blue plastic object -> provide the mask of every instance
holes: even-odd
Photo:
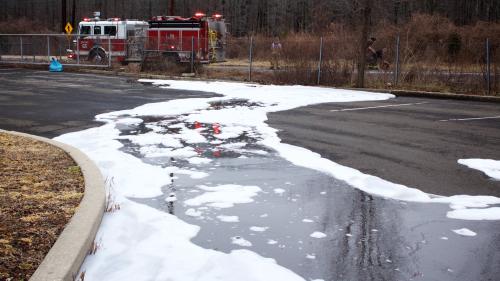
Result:
[[[61,72],[63,71],[63,67],[62,65],[56,58],[52,58],[49,67],[49,71],[52,72]]]

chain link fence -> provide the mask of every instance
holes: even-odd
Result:
[[[112,59],[112,53],[106,52],[111,48],[112,42],[110,38],[98,37],[93,40],[92,45],[107,51],[101,52],[96,51],[93,53],[86,52],[84,56],[76,56],[74,51],[78,51],[80,45],[79,43],[80,37],[75,35],[39,34],[0,34],[0,63],[17,64],[49,64],[52,58],[59,60],[63,65],[82,66],[105,67],[110,67]]]
[[[366,52],[365,88],[401,89],[449,92],[484,95],[500,95],[500,39],[496,38],[463,42],[453,38],[448,38],[445,43],[429,44],[425,42],[412,42],[413,37],[397,35],[379,40]],[[276,39],[267,37],[229,38],[228,43],[227,57],[241,68],[233,68],[244,74],[246,80],[269,83],[336,86],[341,87],[353,87],[356,83],[360,43],[352,34],[345,33],[340,36],[331,36],[317,37],[304,35],[296,37],[283,38],[279,41],[282,47],[278,54],[273,55],[271,44]],[[279,67],[271,69],[273,56],[277,56]]]
[[[173,67],[182,62],[183,70],[188,71],[194,68],[194,64],[200,59],[207,56],[206,51],[200,47],[202,42],[199,37],[185,37],[172,42],[165,40],[159,41],[157,37],[148,37],[144,34],[139,36],[130,36],[125,39],[118,39],[105,35],[100,36],[51,34],[0,34],[0,63],[9,64],[34,64],[47,65],[54,57],[64,65],[73,66],[104,67],[111,67],[117,63],[125,64],[134,63],[139,64],[142,70],[165,70],[164,66]],[[185,70],[186,66],[190,68]]]
[[[500,95],[500,37],[472,40],[465,40],[451,36],[445,40],[420,41],[407,34],[403,35],[396,34],[377,39],[370,50],[366,50],[365,88],[435,91],[483,95]],[[340,30],[336,34],[322,37],[309,35],[291,36],[280,39],[282,49],[273,53],[270,46],[276,38],[259,36],[240,38],[229,38],[225,47],[227,62],[220,65],[220,75],[212,78],[231,78],[268,83],[335,86],[340,87],[352,87],[356,84],[359,53],[359,43],[354,33]],[[64,65],[103,67],[112,67],[115,62],[129,63],[134,62],[139,63],[142,71],[165,71],[176,68],[181,72],[202,72],[203,68],[197,67],[195,58],[205,55],[194,46],[200,46],[199,38],[185,38],[181,41],[170,44],[173,48],[171,52],[163,45],[168,43],[144,36],[137,36],[119,40],[113,39],[108,36],[96,37],[89,40],[77,35],[39,34],[0,34],[0,63],[29,64],[48,64],[52,58],[56,58]],[[174,44],[183,44],[182,48]],[[276,66],[271,70],[272,62]],[[179,60],[184,61],[179,67]]]

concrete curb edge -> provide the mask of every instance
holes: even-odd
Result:
[[[106,197],[104,181],[99,169],[84,153],[73,147],[51,139],[23,133],[11,131],[0,130],[2,132],[20,136],[27,137],[53,145],[63,150],[72,157],[81,170],[84,177],[85,184],[84,195],[77,210],[64,229],[44,259],[30,279],[30,281],[57,281],[74,280],[80,269],[80,268],[92,245],[103,216],[105,209]]]
[[[377,93],[381,93],[392,94],[398,97],[409,97],[432,98],[439,99],[462,100],[474,101],[487,102],[491,102],[500,103],[500,96],[488,96],[470,95],[449,93],[433,92],[420,91],[402,90],[377,89],[369,88],[338,88],[341,89],[345,89],[349,90],[370,92]]]

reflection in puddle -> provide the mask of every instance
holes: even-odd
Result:
[[[313,170],[295,166],[279,157],[276,153],[258,144],[259,135],[250,128],[233,137],[221,138],[215,124],[185,122],[180,119],[146,117],[144,122],[137,124],[120,125],[120,142],[124,145],[122,150],[135,156],[150,164],[165,167],[174,166],[182,170],[170,174],[171,183],[163,187],[164,196],[147,199],[130,199],[175,215],[188,222],[200,226],[200,233],[191,241],[203,247],[225,252],[245,248],[271,258],[307,279],[342,280],[424,280],[428,275],[437,280],[456,280],[462,265],[468,263],[469,270],[459,276],[473,276],[482,270],[481,264],[468,262],[472,258],[464,254],[490,240],[495,246],[499,243],[492,228],[499,230],[498,223],[467,222],[451,220],[444,217],[448,206],[437,204],[423,204],[403,202],[373,196],[352,188],[344,182]],[[483,240],[465,240],[450,233],[450,229],[462,227],[469,224],[484,233]],[[248,101],[241,100],[218,104],[213,106],[240,106]],[[204,173],[199,178],[192,173]],[[446,235],[450,236],[448,241],[441,238]]]

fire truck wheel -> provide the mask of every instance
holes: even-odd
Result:
[[[106,56],[106,52],[101,49],[93,49],[95,50],[91,50],[88,56],[88,61],[89,61],[96,64],[105,64],[107,63]]]

